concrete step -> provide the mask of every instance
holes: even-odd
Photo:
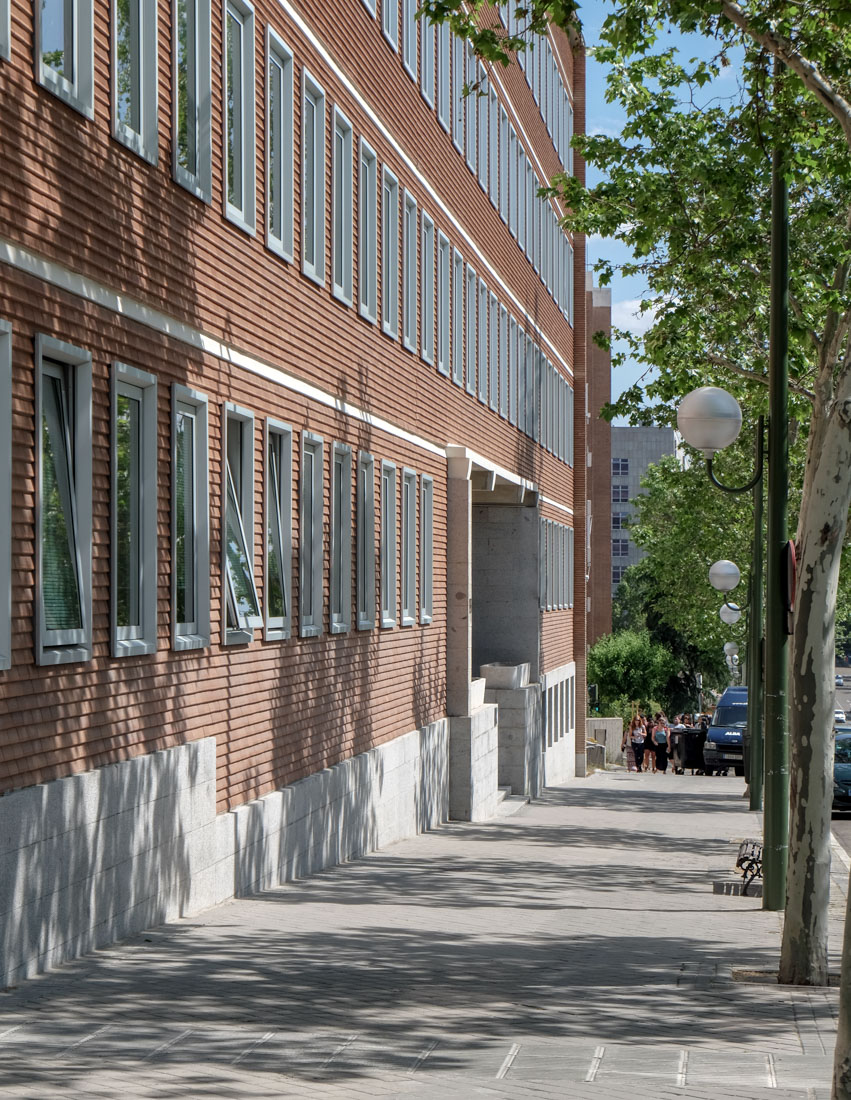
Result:
[[[501,818],[511,816],[519,811],[521,808],[529,803],[529,799],[524,796],[511,794],[511,787],[498,787],[498,803],[496,816]]]

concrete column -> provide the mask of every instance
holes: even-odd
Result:
[[[447,707],[449,716],[464,716],[470,713],[470,686],[472,675],[472,537],[472,486],[471,482],[472,462],[466,458],[450,458],[448,462],[447,519]]]

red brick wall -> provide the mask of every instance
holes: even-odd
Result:
[[[0,263],[0,315],[14,324],[13,401],[13,669],[0,675],[0,790],[16,788],[211,734],[219,740],[219,803],[230,807],[437,718],[445,712],[445,463],[441,458],[112,312]],[[295,264],[289,265],[265,249],[263,228],[252,238],[224,219],[222,209],[221,6],[213,11],[213,202],[206,206],[171,181],[171,3],[159,3],[159,163],[153,168],[110,137],[108,8],[96,4],[95,119],[88,122],[33,81],[32,5],[12,0],[12,60],[0,63],[4,153],[0,166],[0,236],[297,376],[436,444],[460,443],[538,483],[544,494],[569,504],[575,473],[337,300],[300,274],[299,150],[296,154]],[[270,415],[326,438],[326,498],[329,445],[336,439],[373,453],[378,468],[382,457],[434,476],[434,620],[430,626],[264,643],[259,631],[250,647],[221,646],[220,493],[221,475],[220,402],[231,400],[255,412],[255,575],[261,581],[263,510],[262,417]],[[40,331],[91,351],[94,387],[94,650],[91,662],[41,669],[33,664],[35,466],[33,335]],[[332,4],[301,5],[316,33],[441,197],[570,364],[580,352],[571,330],[473,176],[361,3],[349,0],[344,20]],[[115,358],[157,374],[159,381],[159,652],[145,658],[109,657],[109,365]],[[212,644],[207,650],[176,654],[170,648],[170,385],[177,380],[210,397],[211,574]],[[515,316],[518,311],[404,160],[280,6],[264,0],[256,5],[258,227],[265,225],[264,25],[270,22],[295,53],[296,135],[300,132],[299,90],[303,64],[326,90],[327,164],[331,165],[332,105],[339,102],[358,136],[364,137],[388,166]],[[556,156],[522,73],[513,68],[501,74],[548,172],[558,169]],[[545,628],[547,665],[563,663],[572,649],[568,615],[559,613]],[[576,385],[577,426],[584,394]],[[294,486],[298,484],[298,448],[294,448]],[[298,554],[298,524],[293,522],[294,556]]]

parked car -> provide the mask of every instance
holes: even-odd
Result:
[[[851,724],[836,727],[834,762],[833,811],[851,811]]]
[[[835,687],[844,687],[844,679],[842,675],[838,674],[835,677]]]
[[[834,712],[834,725],[840,725],[845,723],[847,719],[846,714],[844,710],[840,708],[836,708]]]
[[[747,720],[747,687],[729,687],[721,695],[711,721],[703,748],[704,765],[707,773],[724,772],[733,767],[737,775],[744,775],[743,734]]]

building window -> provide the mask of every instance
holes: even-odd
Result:
[[[377,158],[373,150],[362,139],[360,145],[358,206],[359,212],[358,243],[358,262],[359,306],[360,314],[373,323],[377,323],[377,222],[378,204],[377,181]]]
[[[518,200],[517,187],[517,136],[514,127],[510,126],[509,133],[507,173],[508,171],[508,224],[511,233],[516,237],[517,233]]]
[[[502,219],[507,225],[508,219],[508,208],[509,204],[508,181],[509,133],[509,122],[507,114],[504,108],[500,105],[500,116],[499,183],[499,211]]]
[[[628,523],[629,513],[625,512],[612,512],[612,530],[615,531],[626,530]]]
[[[341,443],[334,443],[331,484],[330,599],[330,628],[332,633],[345,633],[351,628],[351,556],[352,534],[352,455],[350,447]]]
[[[450,125],[451,105],[451,33],[448,23],[442,23],[436,27],[437,39],[437,114],[439,123],[445,130],[449,130]]]
[[[374,460],[371,454],[360,452],[358,460],[357,503],[357,630],[368,630],[375,627],[375,510],[374,487]]]
[[[463,320],[465,284],[464,279],[464,262],[460,252],[456,248],[453,252],[452,293],[452,312],[451,335],[452,359],[451,373],[452,381],[459,386],[463,385],[464,331]]]
[[[380,611],[382,627],[395,627],[396,623],[397,606],[396,581],[397,553],[396,467],[391,463],[382,461],[381,469],[380,562]]]
[[[42,665],[88,660],[91,656],[92,579],[92,371],[90,354],[70,345],[39,335],[36,340],[36,458],[37,462],[36,617],[36,663]]]
[[[208,408],[206,396],[174,383],[172,393],[172,644],[175,650],[186,650],[206,647],[210,642],[210,567],[208,457]]]
[[[466,284],[467,288],[466,297],[466,388],[468,393],[476,394],[477,337],[477,279],[475,271],[468,264],[466,276]]]
[[[93,99],[93,0],[40,0],[36,22],[36,73],[40,84],[89,119],[94,118]]]
[[[490,378],[489,395],[490,408],[494,411],[498,410],[499,358],[499,307],[495,295],[491,293],[489,303],[489,374]]]
[[[402,472],[402,517],[401,588],[402,601],[401,614],[401,626],[413,626],[416,619],[416,537],[417,511],[417,474],[411,470],[405,468]]]
[[[612,477],[629,476],[629,462],[628,458],[612,458]]]
[[[382,323],[383,331],[394,339],[398,338],[399,330],[399,186],[395,177],[385,168],[383,175],[382,202]]]
[[[417,6],[417,0],[402,0],[402,55],[404,67],[416,82],[417,76],[417,22],[416,18]]]
[[[403,313],[402,322],[403,326],[402,337],[404,347],[413,352],[417,349],[417,206],[412,196],[405,190],[404,197],[403,224],[403,253],[402,257],[403,273],[402,281]]]
[[[224,78],[224,138],[225,214],[227,218],[251,234],[255,229],[255,207],[254,16],[253,9],[241,0],[225,0],[225,44],[223,54]]]
[[[518,327],[515,318],[511,316],[509,324],[510,333],[509,338],[509,358],[508,397],[508,415],[509,423],[513,425],[517,424],[518,396]]]
[[[381,0],[382,16],[382,29],[384,35],[394,50],[398,50],[398,30],[399,8],[399,0]]]
[[[437,367],[439,372],[447,376],[450,374],[451,337],[450,324],[451,296],[451,252],[449,240],[441,233],[438,238],[437,283]]]
[[[156,0],[113,0],[113,114],[114,136],[152,164],[156,164],[158,155],[157,122],[158,71],[157,66],[157,21]]]
[[[332,293],[347,305],[351,305],[353,300],[353,137],[351,125],[339,110],[334,109],[334,136],[332,169]]]
[[[433,616],[433,479],[423,474],[421,481],[420,528],[420,624],[431,623]]]
[[[174,53],[174,135],[172,168],[174,180],[204,201],[210,202],[212,195],[211,162],[211,17],[210,0],[175,0],[172,38]]]
[[[9,60],[11,53],[11,40],[10,11],[9,0],[0,0],[0,59]],[[3,661],[2,650],[0,650],[0,662]],[[5,667],[0,663],[0,668]]]
[[[157,650],[157,386],[156,377],[120,363],[113,365],[112,398],[111,605],[111,643],[113,656],[148,654]]]
[[[478,136],[479,140],[478,159],[478,176],[479,184],[487,194],[489,190],[489,165],[490,161],[489,142],[489,107],[490,87],[483,66],[479,65],[478,70],[478,94],[475,101],[478,111]]]
[[[434,365],[435,357],[435,292],[436,288],[435,271],[435,226],[431,218],[423,210],[422,217],[421,277],[421,321],[420,325],[421,341],[421,355],[424,361]]]
[[[290,426],[268,417],[266,423],[265,517],[266,529],[266,548],[264,581],[265,641],[290,638],[291,628],[292,546],[292,430]]]
[[[305,431],[302,438],[300,502],[300,637],[316,637],[322,632],[323,616],[323,575],[324,569],[323,516],[324,447],[322,438]]]
[[[627,503],[629,500],[629,490],[627,485],[612,485],[612,503]]]
[[[325,96],[321,88],[304,69],[303,79],[302,224],[303,233],[302,250],[302,272],[321,285],[325,284]]]
[[[423,19],[420,32],[421,48],[421,66],[420,70],[422,95],[430,107],[434,107],[436,98],[436,27],[429,21]]]
[[[0,408],[3,421],[0,430],[0,670],[11,668],[11,484],[12,480],[11,449],[11,358],[12,326],[0,318]],[[0,16],[0,31],[4,25]]]
[[[612,584],[619,584],[622,580],[625,573],[628,567],[623,565],[612,565]]]
[[[465,41],[461,37],[452,36],[452,137],[453,143],[460,153],[464,153],[465,131],[465,117],[466,99],[463,92],[465,81]]]
[[[269,248],[288,261],[293,261],[294,240],[293,211],[294,201],[293,167],[294,163],[293,114],[293,55],[286,45],[270,28],[267,35],[267,101],[268,210],[267,243]]]
[[[253,629],[263,626],[259,599],[254,578],[254,418],[250,412],[225,402],[223,414],[224,459],[223,464],[223,506],[222,549],[224,588],[224,644],[243,644],[253,640]]]
[[[520,431],[526,433],[526,415],[527,401],[526,392],[527,376],[526,365],[528,350],[527,339],[521,326],[518,326],[518,375],[517,384],[518,388],[517,411],[517,425]]]
[[[475,91],[471,91],[467,98],[466,111],[466,160],[469,167],[475,174],[478,169],[478,115]],[[466,56],[467,84],[472,89],[476,83],[477,77],[477,65],[476,58],[471,45],[466,42]]]
[[[499,176],[499,105],[495,90],[491,88],[489,94],[489,106],[488,111],[490,136],[489,140],[490,152],[489,183],[489,193],[493,207],[498,208]]]
[[[488,288],[481,278],[478,285],[478,378],[478,396],[480,401],[486,403],[488,399],[489,377],[488,340],[489,331]]]
[[[518,141],[517,189],[517,206],[518,210],[517,239],[518,246],[525,254],[526,248],[526,172],[527,158]]]
[[[508,363],[509,357],[509,322],[507,310],[501,305],[499,311],[499,411],[502,418],[507,418],[509,401],[508,395],[509,373]]]
[[[613,557],[624,557],[628,556],[629,546],[629,540],[625,538],[620,538],[616,539],[612,539],[612,548],[611,552]]]

